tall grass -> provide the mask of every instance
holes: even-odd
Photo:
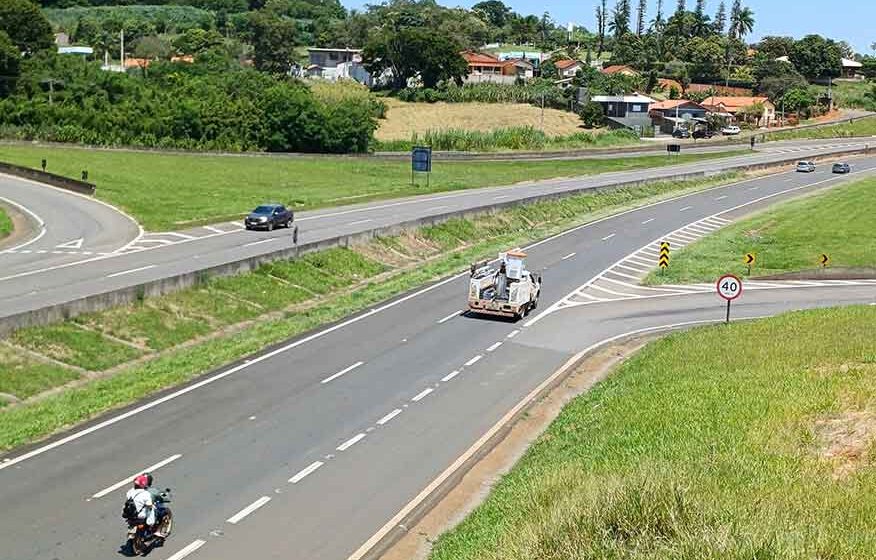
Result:
[[[422,135],[413,134],[410,140],[383,141],[375,144],[376,151],[406,151],[417,145],[431,146],[434,150],[445,151],[465,151],[480,152],[502,150],[529,150],[562,149],[592,147],[606,147],[636,144],[638,139],[633,132],[621,130],[597,133],[580,132],[564,136],[549,136],[542,131],[533,127],[510,127],[487,131],[479,131],[452,129],[440,130],[430,130]]]
[[[450,85],[438,89],[418,88],[408,88],[400,91],[397,95],[398,99],[409,102],[435,102],[442,101],[452,103],[479,102],[490,103],[520,103],[541,105],[543,99],[546,107],[569,110],[569,100],[563,95],[563,91],[553,85],[550,81],[533,80],[522,84],[510,84],[488,83],[466,84],[462,86]]]

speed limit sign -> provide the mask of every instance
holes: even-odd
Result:
[[[717,286],[718,295],[728,301],[736,300],[742,293],[742,283],[740,279],[734,275],[730,274],[727,274],[718,279]]]

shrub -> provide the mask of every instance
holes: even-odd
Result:
[[[587,128],[593,128],[601,126],[604,121],[604,115],[602,107],[598,102],[590,101],[581,106],[578,113],[586,129]]]

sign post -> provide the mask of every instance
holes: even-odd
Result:
[[[731,302],[739,297],[742,292],[742,283],[740,279],[734,275],[730,274],[726,274],[719,278],[716,285],[718,295],[727,302],[725,323],[729,324],[730,320],[730,314]]]
[[[666,241],[660,242],[660,252],[658,262],[659,267],[661,268],[661,272],[665,270],[669,266],[670,254],[670,243]]]
[[[412,148],[411,158],[412,164],[412,178],[411,185],[414,186],[415,174],[417,172],[423,172],[427,174],[427,187],[428,189],[431,170],[432,147],[416,146]]]
[[[681,145],[679,144],[667,144],[667,152],[669,157],[671,157],[671,154],[675,153],[676,154],[680,154],[681,150]]]
[[[742,261],[746,264],[748,268],[747,275],[750,276],[751,272],[752,265],[756,262],[756,256],[752,253],[747,253]]]

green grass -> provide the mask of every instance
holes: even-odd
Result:
[[[640,140],[631,131],[587,132],[579,132],[567,135],[552,136],[532,127],[514,127],[484,131],[453,129],[429,130],[421,137],[414,133],[409,140],[390,140],[377,142],[376,151],[409,151],[413,146],[426,145],[442,151],[476,151],[481,152],[519,150],[564,150],[568,149],[620,147],[640,144]]]
[[[355,250],[338,248],[306,256],[296,261],[269,264],[255,272],[235,278],[210,280],[204,286],[149,300],[145,303],[87,316],[90,327],[123,338],[149,344],[158,336],[175,337],[186,331],[171,321],[169,329],[162,321],[142,319],[143,307],[159,309],[188,323],[193,318],[216,330],[277,309],[262,309],[239,300],[270,277],[291,278],[315,292],[322,283],[319,299],[307,300],[312,305],[263,319],[243,328],[188,346],[169,349],[166,354],[122,368],[111,378],[100,379],[57,395],[5,409],[0,415],[0,450],[9,449],[186,380],[282,340],[358,312],[394,296],[468,267],[469,263],[502,250],[554,234],[568,227],[634,206],[736,180],[739,174],[724,175],[687,182],[660,182],[627,189],[588,194],[514,208],[485,217],[452,221],[397,237],[381,239]],[[85,362],[77,352],[67,351],[70,346],[80,346],[66,342],[71,335],[80,336],[80,328],[66,323],[14,332],[13,341],[29,340],[29,347],[62,360]],[[416,265],[378,281],[373,276],[394,266],[378,257],[389,248],[406,263]],[[95,334],[94,349],[99,355],[110,351],[103,338]],[[339,290],[361,280],[367,281],[356,290]],[[127,313],[138,318],[130,324],[118,320]],[[279,292],[288,291],[288,284],[270,284]],[[260,294],[267,301],[281,301],[273,294]],[[0,370],[8,366],[0,360]],[[172,334],[157,332],[168,329]]]
[[[150,300],[146,305],[136,305],[121,307],[97,313],[86,314],[75,318],[74,322],[136,345],[158,351],[178,345],[200,335],[208,334],[212,329],[208,323],[168,309],[158,300],[154,302]]]
[[[77,379],[80,375],[72,370],[55,365],[38,361],[20,350],[0,344],[0,389],[0,393],[5,393],[20,399],[25,399],[48,389]]]
[[[754,323],[738,323],[671,335],[645,348],[594,389],[571,402],[512,470],[500,480],[485,502],[456,528],[438,538],[431,560],[562,560],[577,558],[641,560],[676,559],[864,559],[876,557],[876,477],[871,457],[876,415],[876,307],[851,308],[796,313]],[[849,454],[827,459],[826,449],[843,450]]]
[[[12,232],[13,226],[12,222],[5,210],[0,206],[0,239],[8,236]]]
[[[854,82],[836,81],[833,86],[832,91],[836,106],[843,108],[850,108],[863,109],[872,111],[876,110],[876,97],[872,93],[876,87],[876,83],[872,82]],[[814,85],[809,87],[817,96],[827,92],[827,87]]]
[[[188,225],[236,219],[264,201],[277,201],[298,209],[325,207],[412,195],[506,184],[547,178],[586,175],[623,170],[649,168],[739,154],[735,152],[679,156],[670,160],[664,156],[654,156],[597,160],[525,162],[463,162],[434,164],[430,187],[410,185],[410,163],[406,161],[384,161],[351,157],[280,157],[187,155],[14,145],[0,145],[0,160],[37,168],[42,158],[47,158],[48,171],[77,178],[84,169],[88,169],[90,179],[97,184],[97,196],[131,213],[148,230],[180,229]]]
[[[129,346],[109,339],[96,332],[82,329],[71,323],[60,323],[48,326],[27,328],[17,331],[10,337],[12,343],[56,360],[91,371],[101,371],[113,366],[132,360],[140,356],[142,352]]]
[[[766,135],[767,140],[771,141],[788,140],[845,138],[871,136],[876,135],[876,117],[858,118],[852,123],[825,126],[798,130],[792,130],[770,133]]]
[[[741,262],[746,253],[754,253],[757,259],[751,275],[759,276],[799,270],[818,268],[822,252],[830,257],[832,267],[876,267],[876,179],[861,180],[814,196],[773,206],[749,219],[734,224],[702,239],[672,255],[671,264],[665,273],[653,272],[644,281],[651,284],[713,281],[723,273],[747,274],[747,267]]]

